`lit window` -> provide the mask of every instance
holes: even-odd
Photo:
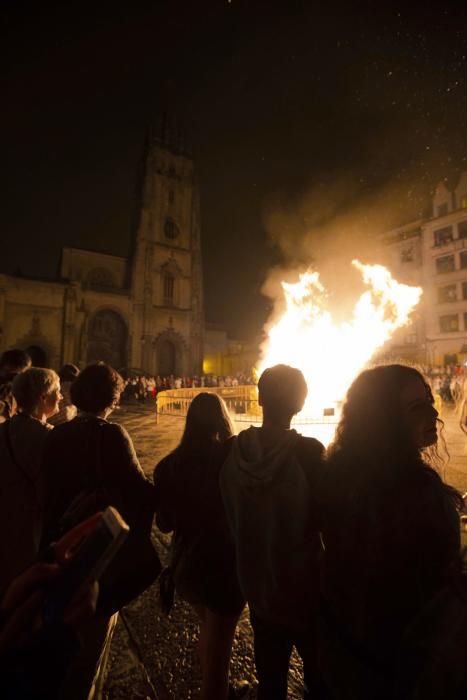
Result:
[[[449,285],[444,287],[438,288],[438,299],[439,303],[445,303],[455,301],[457,300],[457,288],[455,284]]]
[[[458,224],[458,235],[459,239],[462,239],[467,238],[467,220],[463,221]]]
[[[453,231],[452,226],[448,226],[438,230],[434,231],[434,245],[439,246],[445,244],[453,240]]]
[[[440,332],[455,332],[459,331],[459,319],[458,314],[451,314],[449,315],[441,316],[439,320],[440,322]]]
[[[441,274],[450,272],[455,270],[455,262],[454,255],[449,255],[436,258],[436,271]]]
[[[467,196],[465,196],[461,198],[461,208],[467,208]]]

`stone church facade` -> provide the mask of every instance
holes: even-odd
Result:
[[[201,372],[204,328],[199,201],[193,160],[169,141],[167,133],[150,141],[147,152],[139,223],[129,258],[74,248],[63,248],[59,280],[45,281],[0,274],[0,350],[17,347],[29,350],[35,364],[57,368],[68,361],[83,366],[91,361],[103,360],[118,368],[136,368],[153,375],[188,375]]]

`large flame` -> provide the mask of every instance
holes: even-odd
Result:
[[[309,388],[309,394],[302,415],[318,418],[323,415],[324,407],[335,407],[343,398],[354,377],[393,334],[395,330],[407,324],[411,313],[421,297],[422,289],[401,284],[394,279],[386,268],[380,265],[365,265],[354,259],[352,263],[361,273],[365,284],[368,288],[357,301],[350,322],[335,324],[331,314],[326,308],[326,291],[321,283],[317,272],[308,272],[299,276],[299,280],[296,284],[282,283],[287,310],[270,329],[258,371],[282,362],[302,370]]]

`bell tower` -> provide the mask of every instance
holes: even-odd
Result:
[[[131,326],[131,365],[153,375],[191,375],[200,373],[203,353],[203,332],[204,326],[200,232],[199,197],[193,161],[185,148],[180,129],[164,115],[158,130],[149,134],[145,157],[145,166],[140,217],[133,246],[131,265],[131,295],[133,316]]]

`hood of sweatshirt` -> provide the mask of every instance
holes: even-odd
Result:
[[[278,474],[287,465],[290,455],[301,436],[294,430],[283,431],[278,441],[274,446],[267,449],[263,445],[260,428],[251,427],[240,433],[233,446],[230,458],[235,464],[237,468],[237,478],[241,484],[250,488],[256,484],[261,487],[277,478]]]

